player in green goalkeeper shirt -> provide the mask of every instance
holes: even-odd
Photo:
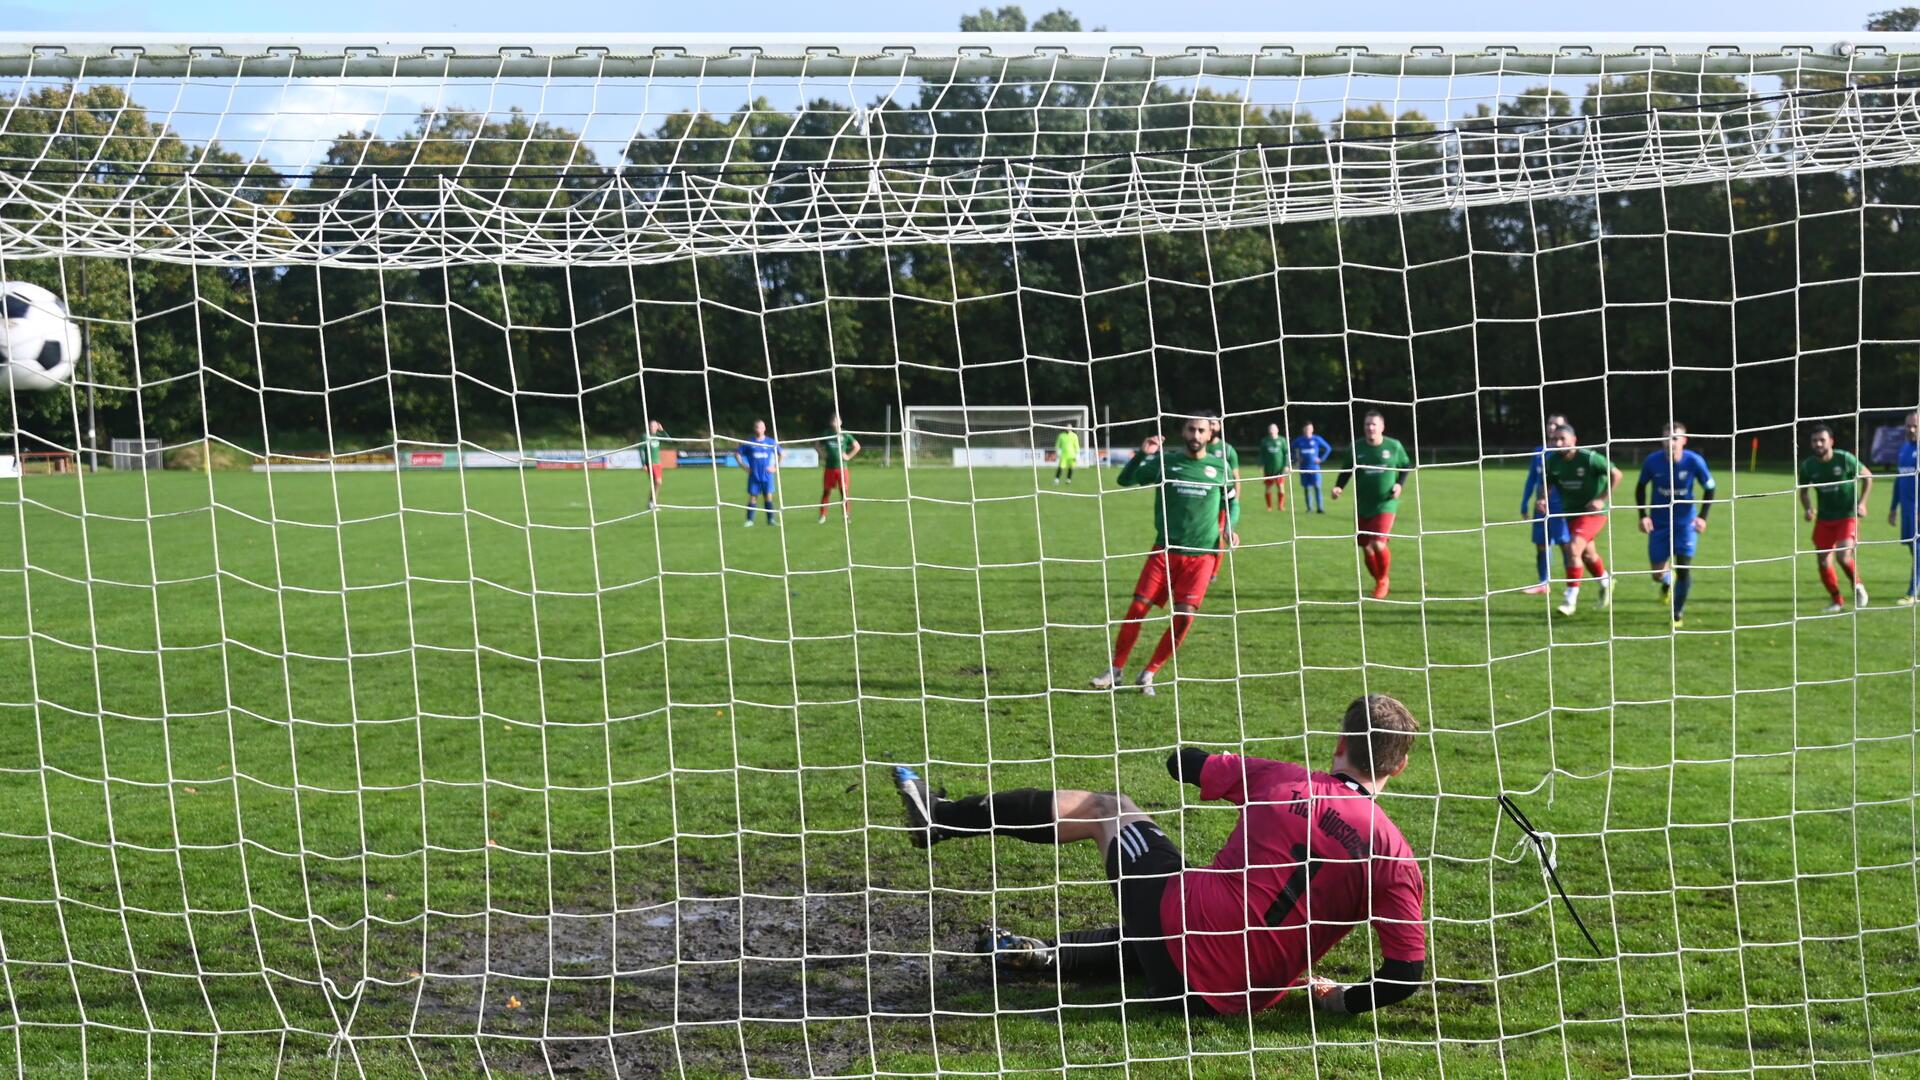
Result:
[[[1568,539],[1564,547],[1569,580],[1562,604],[1556,610],[1567,617],[1576,613],[1583,568],[1594,575],[1602,590],[1602,608],[1609,607],[1614,583],[1597,548],[1597,537],[1607,524],[1608,497],[1622,480],[1622,474],[1600,451],[1579,447],[1573,426],[1564,423],[1549,434],[1550,448],[1544,467],[1545,488],[1559,492],[1563,512],[1568,516]],[[1543,515],[1550,512],[1549,496],[1543,491],[1535,507]]]
[[[1363,438],[1351,448],[1350,468],[1338,478],[1330,494],[1338,501],[1349,484],[1357,479],[1355,489],[1357,517],[1356,541],[1376,584],[1370,595],[1377,600],[1389,596],[1390,533],[1413,463],[1402,443],[1385,435],[1384,417],[1377,411],[1368,411],[1363,418]]]
[[[1284,510],[1286,497],[1286,478],[1288,443],[1278,424],[1270,424],[1267,435],[1260,444],[1265,502],[1268,510]]]
[[[1112,665],[1091,681],[1096,689],[1111,689],[1119,680],[1151,608],[1172,604],[1173,621],[1135,682],[1144,693],[1153,695],[1155,675],[1179,647],[1202,603],[1217,568],[1223,543],[1230,546],[1238,542],[1232,531],[1239,518],[1238,501],[1226,498],[1232,479],[1221,457],[1210,451],[1214,422],[1205,416],[1188,416],[1182,427],[1183,447],[1163,449],[1164,438],[1157,435],[1148,438],[1119,474],[1118,483],[1123,486],[1158,485],[1154,506],[1155,541],[1136,583],[1135,594],[1116,637]]]
[[[1072,483],[1074,470],[1080,450],[1079,434],[1068,427],[1057,434],[1055,446],[1056,456],[1056,470],[1053,482],[1058,486],[1062,481],[1062,471],[1068,486]]]
[[[1832,429],[1824,423],[1813,425],[1808,435],[1812,455],[1800,461],[1798,472],[1799,498],[1807,520],[1814,522],[1813,542],[1820,578],[1832,601],[1825,611],[1831,615],[1844,611],[1844,601],[1835,570],[1836,561],[1852,583],[1856,607],[1864,607],[1870,602],[1855,561],[1859,517],[1864,517],[1873,478],[1871,472],[1853,454],[1835,448]]]

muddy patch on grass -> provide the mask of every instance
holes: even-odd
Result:
[[[890,1041],[880,1029],[902,1024],[923,1029],[942,1000],[951,1009],[956,995],[978,995],[991,981],[984,967],[972,958],[937,955],[962,951],[978,928],[958,911],[923,894],[856,891],[841,893],[689,897],[615,914],[439,919],[429,926],[425,972],[399,988],[368,987],[354,1033],[460,1037],[497,1047],[487,1067],[504,1075],[623,1076],[815,1076],[865,1073]]]

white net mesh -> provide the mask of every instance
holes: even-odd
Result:
[[[720,50],[0,48],[0,277],[53,288],[87,330],[87,358],[66,390],[9,393],[9,526],[0,530],[0,1032],[18,1070],[231,1075],[1459,1075],[1904,1074],[1920,1051],[1914,610],[1911,518],[1886,503],[1898,435],[1860,528],[1871,606],[1827,617],[1795,491],[1801,427],[1822,420],[1859,454],[1920,401],[1907,229],[1920,199],[1909,57],[1895,40],[1864,50],[1283,49],[1244,41],[1131,49],[989,38],[978,47]],[[1253,1018],[1168,1014],[1098,985],[999,977],[969,953],[984,924],[1047,936],[1116,920],[1098,853],[997,839],[912,848],[886,768],[906,763],[959,794],[1026,786],[1126,791],[1204,864],[1234,819],[1168,779],[1161,762],[1180,744],[1325,765],[1347,700],[1364,691],[1405,699],[1427,731],[1381,805],[1404,830],[1426,877],[1427,966],[1415,998],[1356,1019],[1316,1016],[1294,995]],[[1094,689],[1154,530],[1147,496],[1103,468],[1058,488],[1038,469],[882,456],[894,436],[1048,452],[1059,428],[1123,452],[1196,410],[1218,411],[1243,460],[1239,541],[1152,697]],[[1522,483],[1547,411],[1559,411],[1628,474],[1601,546],[1617,596],[1558,618],[1538,595]],[[1348,504],[1261,479],[1268,425],[1290,442],[1308,422],[1336,448],[1319,487],[1331,488],[1369,408],[1419,462],[1393,528],[1392,594],[1368,601]],[[1632,482],[1669,421],[1685,421],[1720,482],[1677,630],[1634,526]],[[1522,803],[1599,947],[1591,950],[1497,799]],[[1352,982],[1379,952],[1363,928],[1312,969]],[[748,484],[773,488],[783,527],[742,530]],[[79,470],[112,440],[168,468]],[[740,468],[757,419],[780,451],[765,480]],[[812,501],[837,452],[849,486]],[[1147,622],[1135,667],[1167,624]]]

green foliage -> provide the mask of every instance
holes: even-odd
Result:
[[[962,32],[992,32],[1015,33],[1028,31],[1029,24],[1021,4],[1002,5],[998,10],[982,7],[976,13],[960,15],[959,27]],[[1033,22],[1031,29],[1036,32],[1047,33],[1081,32],[1084,28],[1078,18],[1065,8],[1058,8],[1041,16]],[[1105,27],[1095,27],[1096,32]]]
[[[1871,31],[1909,32],[1920,28],[1920,7],[1904,6],[1876,12],[1870,15],[1864,29]]]

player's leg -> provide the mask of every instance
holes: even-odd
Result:
[[[1816,549],[1815,553],[1816,565],[1819,577],[1830,598],[1829,612],[1836,612],[1844,608],[1844,600],[1839,585],[1837,572],[1833,564],[1833,552],[1828,549]]]
[[[1271,512],[1274,508],[1274,481],[1270,478],[1266,478],[1263,483],[1263,496],[1266,509]]]
[[[745,524],[750,527],[754,525],[754,518],[756,507],[756,499],[758,492],[755,484],[749,479],[746,491],[746,512]]]
[[[1369,546],[1374,553],[1374,559],[1376,566],[1376,586],[1372,595],[1374,599],[1383,599],[1387,597],[1390,587],[1391,551],[1389,538],[1383,534],[1378,534]]]
[[[1198,609],[1197,605],[1177,602],[1173,607],[1172,621],[1168,630],[1163,633],[1138,681],[1143,690],[1151,695],[1154,676],[1170,659],[1183,641],[1191,627]]]
[[[1059,485],[1062,481],[1064,465],[1064,461],[1057,461],[1055,473],[1053,479],[1054,485]]]
[[[1215,554],[1170,557],[1170,592],[1173,603],[1172,623],[1157,645],[1146,667],[1135,682],[1148,695],[1153,694],[1154,677],[1180,646],[1191,627],[1219,564],[1219,556]]]
[[[1170,570],[1167,552],[1157,549],[1148,554],[1136,583],[1134,595],[1116,634],[1112,664],[1091,682],[1095,689],[1109,689],[1117,682],[1142,631],[1144,621],[1153,607],[1165,604],[1169,600]]]
[[[1558,610],[1564,615],[1573,615],[1577,609],[1584,568],[1584,554],[1585,540],[1575,532],[1561,545],[1567,576],[1567,584],[1563,594],[1563,601]]]
[[[1692,577],[1691,565],[1693,560],[1693,553],[1675,553],[1672,574],[1673,582],[1671,595],[1672,603],[1672,618],[1674,627],[1678,628],[1683,624],[1685,607],[1691,591]]]
[[[1024,788],[952,799],[933,789],[915,770],[903,766],[893,768],[894,784],[902,799],[911,841],[918,847],[973,836],[996,835],[1038,844],[1061,844],[1090,840],[1103,847],[1110,843],[1130,821],[1153,821],[1126,795],[1079,790]]]
[[[1869,604],[1869,596],[1858,568],[1856,558],[1858,541],[1856,532],[1850,528],[1836,555],[1840,567],[1846,574],[1853,588],[1854,601],[1857,608],[1863,608]]]
[[[1910,570],[1909,587],[1902,601],[1903,605],[1909,605],[1920,599],[1920,543],[1916,543],[1914,517],[1903,513],[1901,521],[1901,533],[1910,556]]]
[[[1066,481],[1070,486],[1073,481],[1074,471],[1076,462],[1070,459],[1066,464]]]
[[[1284,511],[1287,493],[1286,480],[1286,476],[1282,474],[1275,479],[1275,487],[1277,491],[1277,509]]]

